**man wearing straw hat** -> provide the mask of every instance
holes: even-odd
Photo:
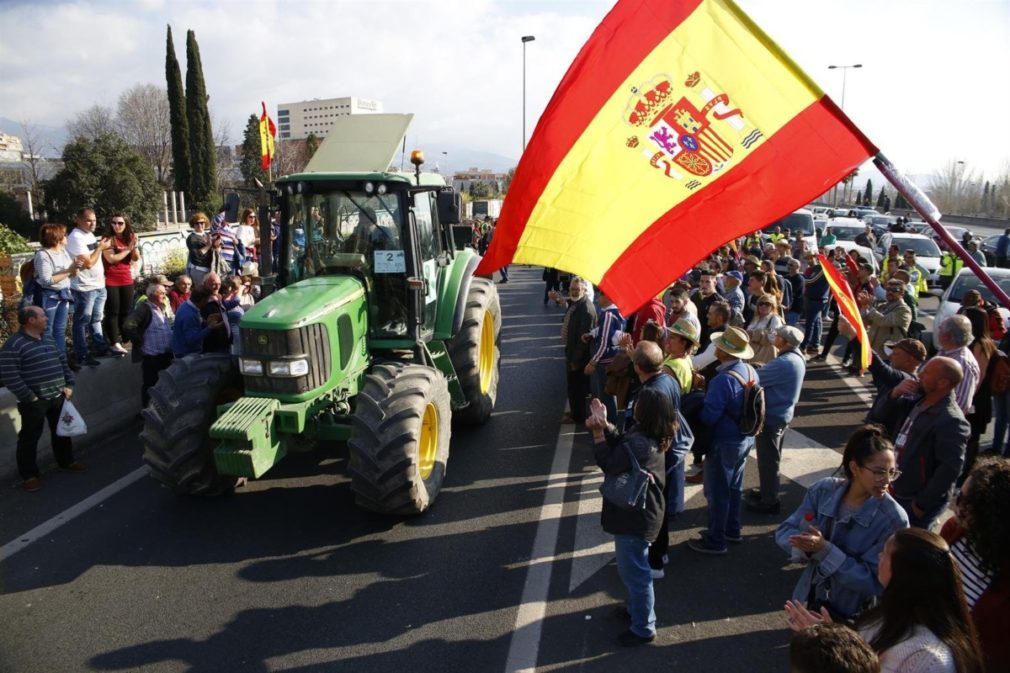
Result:
[[[728,542],[742,543],[740,515],[744,466],[753,440],[740,431],[739,421],[743,411],[744,387],[736,376],[745,381],[756,381],[756,371],[742,361],[754,356],[746,331],[736,327],[730,327],[723,332],[711,335],[716,349],[715,355],[719,363],[716,376],[708,383],[705,400],[700,419],[711,430],[711,442],[704,469],[704,491],[708,504],[708,528],[696,539],[688,541],[688,547],[696,552],[712,555],[726,555]]]

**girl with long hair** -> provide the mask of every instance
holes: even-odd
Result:
[[[112,244],[103,254],[107,294],[103,329],[110,346],[109,350],[115,355],[122,356],[128,353],[123,345],[122,326],[133,308],[134,290],[131,263],[139,259],[138,240],[126,215],[120,212],[114,212],[110,219],[110,224],[105,236],[111,240]]]

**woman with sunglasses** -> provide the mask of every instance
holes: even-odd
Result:
[[[767,293],[759,296],[755,313],[746,328],[755,354],[748,362],[756,367],[771,361],[777,356],[778,352],[774,345],[775,335],[777,331],[784,323],[777,309],[777,300],[775,295]]]
[[[133,308],[134,290],[131,263],[139,259],[138,240],[126,216],[120,212],[112,213],[109,228],[105,236],[111,240],[111,246],[103,252],[107,295],[103,329],[110,346],[110,353],[123,357],[127,352],[122,343],[122,325]]]
[[[885,543],[894,531],[908,527],[908,518],[903,509],[887,492],[889,483],[899,478],[894,448],[880,425],[866,425],[857,429],[850,437],[843,452],[841,468],[845,478],[828,477],[817,482],[807,492],[801,505],[775,532],[776,541],[794,560],[807,564],[792,595],[795,601],[804,602],[816,612],[823,606],[837,621],[849,621],[861,612],[865,605],[881,594],[883,588],[877,577],[878,562]]]
[[[187,275],[192,279],[193,287],[198,287],[202,285],[205,277],[211,271],[212,257],[212,240],[208,230],[209,218],[204,212],[196,212],[189,221],[192,231],[187,237],[186,243],[188,251],[188,256],[186,270]]]
[[[247,261],[256,261],[259,244],[259,222],[258,217],[254,209],[250,208],[246,208],[243,212],[241,220],[236,228],[236,237],[243,247]]]

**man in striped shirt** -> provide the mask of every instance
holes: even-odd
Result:
[[[72,397],[74,381],[64,348],[58,348],[51,336],[46,336],[47,316],[40,307],[28,306],[19,311],[18,318],[22,329],[11,337],[0,350],[0,377],[5,385],[18,400],[18,410],[21,417],[21,429],[18,435],[16,458],[24,490],[31,492],[38,491],[41,487],[37,462],[37,445],[47,419],[50,427],[51,441],[56,460],[61,469],[72,472],[84,472],[84,466],[74,460],[70,438],[58,436],[56,432],[64,402]]]
[[[598,325],[581,337],[584,342],[591,342],[591,355],[589,363],[584,366],[584,373],[590,377],[590,388],[593,395],[604,403],[607,411],[607,419],[609,423],[617,424],[617,401],[615,396],[606,392],[607,366],[612,362],[615,355],[621,350],[617,342],[618,335],[624,330],[625,320],[618,309],[602,289],[598,289],[598,297],[601,311],[598,315]]]
[[[950,358],[958,362],[963,370],[963,378],[954,391],[954,395],[958,406],[966,416],[974,412],[973,400],[976,389],[981,379],[979,366],[977,360],[968,345],[973,339],[971,324],[967,317],[963,315],[953,315],[943,320],[937,330],[937,337],[940,347],[938,355]]]

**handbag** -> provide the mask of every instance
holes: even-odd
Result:
[[[648,485],[652,480],[650,473],[641,467],[630,448],[625,445],[631,465],[630,471],[624,473],[614,474],[607,473],[599,490],[604,499],[621,509],[630,510],[644,509],[646,504],[646,494]]]
[[[87,434],[87,426],[82,416],[73,404],[67,399],[63,404],[56,433],[59,437],[73,437]]]

